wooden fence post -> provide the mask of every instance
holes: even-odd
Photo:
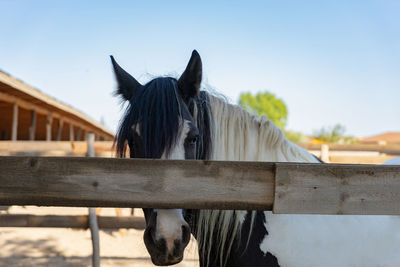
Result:
[[[95,141],[95,134],[91,133],[88,133],[87,136],[87,152],[86,156],[89,157],[95,157],[95,151],[94,147]]]
[[[96,213],[96,208],[89,208],[89,226],[91,231],[92,243],[92,266],[95,267],[99,267],[100,265],[100,256],[99,235],[99,231],[97,218]]]
[[[326,144],[321,144],[321,160],[326,163],[329,163],[330,162],[329,157],[329,146]]]
[[[96,208],[89,208],[89,226],[91,231],[92,243],[93,252],[92,255],[92,266],[95,267],[99,267],[100,265],[100,256],[99,235],[99,230],[97,218],[96,213]],[[94,142],[95,144],[95,134],[91,133],[89,135],[88,133],[87,144],[87,157],[95,157]]]

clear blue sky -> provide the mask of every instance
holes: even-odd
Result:
[[[309,134],[323,126],[330,126],[339,123],[345,126],[348,134],[363,136],[389,131],[400,131],[400,1],[196,1],[36,1],[0,0],[0,68],[60,100],[77,108],[97,120],[103,117],[107,126],[114,130],[121,115],[121,108],[111,94],[115,86],[108,55],[113,54],[121,65],[142,82],[146,82],[150,75],[181,74],[193,49],[197,49],[203,58],[204,81],[236,102],[240,93],[244,91],[256,92],[266,90],[274,93],[285,101],[289,109],[288,128]]]

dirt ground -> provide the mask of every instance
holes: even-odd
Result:
[[[90,230],[79,230],[59,228],[0,228],[0,266],[91,266],[91,256],[92,250]],[[143,231],[131,229],[123,229],[118,231],[100,231],[100,244],[101,266],[140,266],[147,267],[154,266],[151,261],[143,242]],[[13,206],[8,209],[8,213],[15,214],[28,214],[44,215],[48,214],[57,215],[78,215],[87,214],[87,208],[66,208],[44,207],[21,207]],[[181,267],[197,267],[198,263],[197,250],[195,242],[190,242],[187,248],[184,261],[174,266]],[[115,209],[102,209],[101,215],[115,215]],[[124,208],[123,214],[128,215],[130,211]],[[135,216],[142,211],[135,208]]]

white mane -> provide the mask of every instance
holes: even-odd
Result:
[[[213,147],[212,160],[258,161],[289,162],[318,162],[315,157],[304,149],[290,142],[279,128],[263,116],[261,117],[251,114],[237,105],[228,104],[220,98],[212,95],[208,95],[212,112],[213,128],[214,132],[212,133]]]
[[[211,160],[251,161],[296,162],[319,162],[316,158],[304,149],[292,143],[286,138],[281,130],[270,121],[263,117],[259,117],[251,114],[237,105],[230,104],[218,97],[208,94],[208,100],[212,115],[212,131],[211,135],[212,143],[212,149]],[[220,256],[220,266],[224,266],[229,255],[235,237],[240,234],[241,226],[247,211],[231,211],[209,210],[201,210],[199,216],[197,234],[197,240],[200,248],[203,254],[202,256],[209,264],[210,253],[212,243],[216,247]],[[256,212],[253,212],[251,226]]]

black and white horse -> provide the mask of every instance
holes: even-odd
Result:
[[[192,233],[198,242],[200,266],[372,266],[388,266],[392,264],[400,264],[400,231],[392,231],[400,226],[400,221],[397,217],[383,216],[273,215],[269,212],[250,211],[182,210],[144,209],[146,228],[144,235],[144,241],[153,262],[157,265],[170,265],[180,262]],[[120,157],[124,157],[128,145],[131,158],[192,159],[290,162],[319,162],[316,158],[306,151],[287,140],[281,130],[268,120],[254,116],[237,106],[229,104],[221,98],[200,90],[202,75],[202,63],[198,53],[193,51],[190,61],[180,78],[158,77],[143,86],[118,65],[112,57],[112,62],[118,84],[117,93],[128,105],[117,134],[117,150]]]

